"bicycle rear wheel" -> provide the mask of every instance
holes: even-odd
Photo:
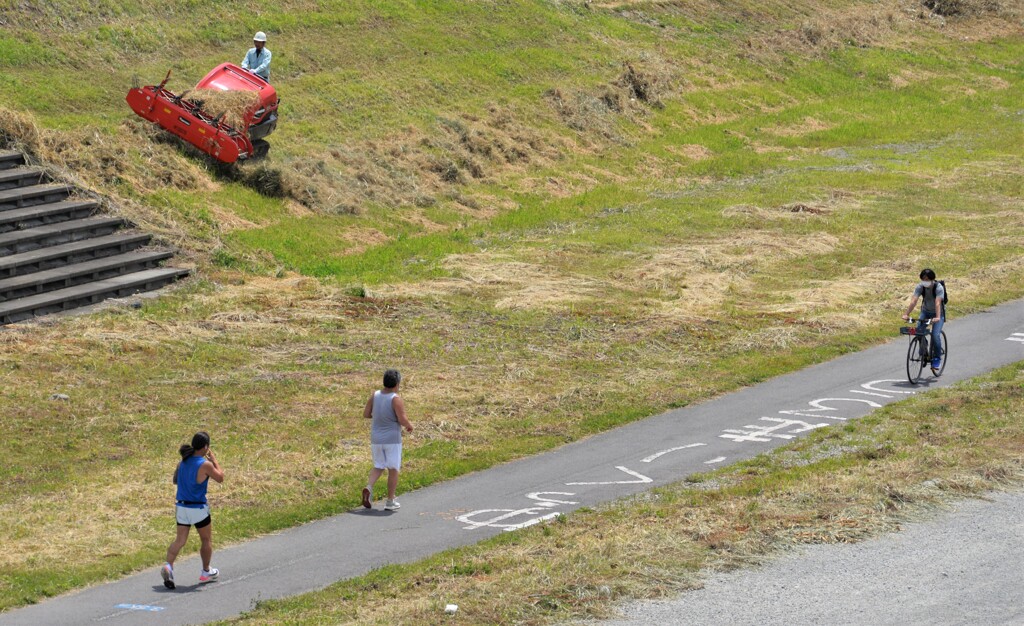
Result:
[[[915,336],[910,341],[907,355],[906,368],[908,380],[912,385],[917,383],[925,366],[925,362],[927,358],[927,351],[924,352],[924,356],[922,356],[922,347],[921,343],[925,340],[920,336]]]

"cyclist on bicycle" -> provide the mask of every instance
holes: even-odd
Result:
[[[921,281],[915,288],[909,305],[902,318],[908,321],[919,300],[922,300],[920,314],[917,327],[917,333],[923,333],[929,320],[931,324],[931,333],[933,349],[931,367],[934,371],[940,369],[942,352],[941,332],[945,319],[945,312],[943,302],[945,291],[943,285],[936,281],[936,274],[932,269],[926,268],[921,271],[919,277]]]

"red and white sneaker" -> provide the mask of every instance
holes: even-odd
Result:
[[[161,568],[161,575],[163,579],[164,585],[167,589],[175,589],[175,585],[174,581],[173,570],[169,563],[165,563]]]
[[[219,570],[215,568],[211,568],[207,571],[202,571],[199,578],[199,583],[202,584],[208,583],[216,581],[219,575]]]

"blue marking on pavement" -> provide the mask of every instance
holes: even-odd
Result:
[[[121,604],[115,605],[115,608],[131,610],[136,611],[145,611],[154,612],[161,611],[165,609],[165,607],[134,604],[123,603]]]

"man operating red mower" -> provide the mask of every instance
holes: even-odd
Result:
[[[132,88],[125,98],[135,113],[183,139],[219,161],[231,163],[253,157],[266,150],[267,144],[262,140],[276,129],[279,103],[277,92],[259,72],[264,70],[269,77],[270,52],[261,46],[263,53],[259,55],[260,65],[251,71],[230,63],[225,63],[213,69],[192,89],[177,95],[165,88],[171,72],[159,85]]]

